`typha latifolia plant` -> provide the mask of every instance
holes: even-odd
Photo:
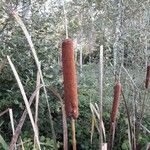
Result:
[[[140,118],[139,118],[137,123],[136,124],[136,139],[135,137],[136,141],[136,146],[137,148],[139,144],[138,143],[139,139],[140,127],[143,125],[141,124],[144,116],[146,103],[148,98],[148,94],[150,86],[150,63],[148,66],[147,64],[146,73],[145,86],[145,90],[144,97],[141,107],[141,111]]]
[[[78,102],[77,85],[77,81],[76,70],[74,56],[74,49],[73,40],[69,39],[67,39],[63,41],[62,46],[62,61],[63,69],[64,87],[64,98],[65,106],[66,116],[72,118],[72,130],[73,146],[73,150],[76,150],[76,146],[75,129],[75,119],[77,119],[78,115]]]
[[[140,125],[141,123],[143,118],[145,107],[146,102],[147,98],[148,91],[150,87],[150,64],[148,65],[147,66],[146,73],[145,86],[144,101],[143,99],[141,110],[141,114],[139,122]]]
[[[121,83],[117,81],[116,85],[115,83],[114,92],[114,97],[112,109],[111,113],[110,124],[110,132],[108,144],[108,150],[112,150],[114,138],[115,132],[116,120],[118,112],[119,105],[120,101],[121,90],[122,86],[121,88]]]
[[[146,81],[145,84],[145,88],[148,89],[150,85],[150,65],[147,66]]]

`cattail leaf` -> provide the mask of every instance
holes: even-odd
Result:
[[[0,136],[0,143],[1,143],[3,148],[5,149],[3,150],[8,150],[8,145],[7,144],[1,135]]]
[[[92,115],[92,119],[91,132],[91,143],[92,145],[94,131],[95,121],[95,117],[96,116]]]

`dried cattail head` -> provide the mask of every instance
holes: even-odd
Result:
[[[145,84],[145,88],[148,89],[150,85],[150,65],[148,65],[147,68],[146,80]]]
[[[114,97],[112,110],[111,117],[111,122],[115,122],[116,120],[117,115],[118,111],[119,104],[121,92],[121,83],[119,82],[117,82],[114,88]]]
[[[74,52],[73,41],[71,39],[67,39],[63,41],[62,46],[62,59],[63,69],[64,87],[64,93],[65,105],[66,115],[69,116],[73,117],[75,120],[78,116],[78,102],[77,87],[77,83],[76,70],[74,58]]]

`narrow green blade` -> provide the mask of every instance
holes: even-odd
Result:
[[[8,150],[8,146],[1,135],[0,136],[0,143],[1,143],[3,148],[5,149],[3,150]]]

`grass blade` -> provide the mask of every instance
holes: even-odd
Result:
[[[38,133],[39,135],[38,124],[38,111],[39,103],[39,99],[40,89],[39,89],[36,94],[35,107],[35,124],[37,128]],[[36,89],[39,85],[40,87],[40,78],[39,69],[37,72]],[[36,140],[34,136],[34,150],[36,147]],[[40,66],[41,68],[41,64],[40,62]]]
[[[0,133],[0,143],[1,143],[3,148],[5,149],[3,150],[8,150],[8,146],[5,141],[1,135]]]

